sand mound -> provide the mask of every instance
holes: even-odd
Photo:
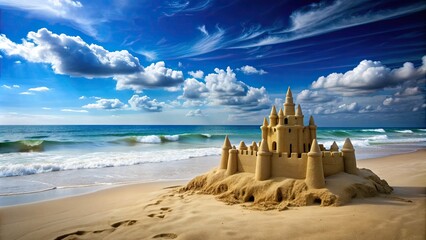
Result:
[[[381,179],[369,169],[359,169],[357,175],[348,174],[343,172],[326,178],[326,188],[318,189],[309,189],[303,180],[298,179],[280,178],[275,178],[263,181],[256,181],[253,173],[240,173],[228,176],[224,170],[215,169],[205,174],[196,177],[192,180],[184,187],[179,190],[183,192],[192,192],[196,193],[217,195],[218,199],[229,204],[250,203],[248,207],[263,210],[276,209],[283,210],[290,206],[304,206],[316,204],[323,206],[339,206],[348,202],[355,197],[373,197],[380,193],[390,194],[393,190],[386,181]]]

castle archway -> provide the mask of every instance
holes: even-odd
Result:
[[[274,141],[272,144],[272,150],[276,151],[277,149],[277,143]]]

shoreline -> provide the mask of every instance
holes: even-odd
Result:
[[[279,239],[285,236],[294,239],[308,238],[313,239],[341,239],[357,235],[363,239],[424,239],[426,218],[423,214],[426,208],[426,180],[425,165],[426,149],[421,149],[414,152],[358,161],[358,168],[370,168],[394,188],[392,195],[382,195],[371,198],[355,198],[350,204],[338,207],[321,207],[317,206],[295,207],[285,211],[257,211],[244,208],[244,204],[229,206],[209,195],[187,195],[174,192],[172,187],[185,184],[187,180],[129,184],[112,187],[87,194],[21,205],[0,208],[0,239],[54,239],[72,233],[80,233],[68,236],[78,239],[119,239],[125,237],[130,239],[151,238],[157,236],[174,236],[184,239],[204,238],[209,239],[225,238],[240,239],[257,239],[262,238]],[[344,224],[334,228],[336,222],[352,222],[348,225]],[[310,230],[302,230],[302,226],[312,226]],[[253,228],[260,231],[253,232]]]

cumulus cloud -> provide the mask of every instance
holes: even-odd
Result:
[[[326,76],[322,76],[312,83],[311,87],[314,89],[325,89],[339,93],[346,96],[361,94],[366,94],[389,87],[395,87],[402,84],[407,84],[407,82],[415,83],[420,81],[424,81],[426,72],[426,55],[422,59],[422,65],[416,69],[413,64],[409,62],[404,63],[402,67],[393,69],[388,68],[379,61],[364,60],[360,62],[358,66],[351,70],[344,73],[333,73]]]
[[[331,101],[336,97],[334,97],[329,94],[325,94],[324,92],[314,91],[306,89],[304,90],[302,90],[297,96],[296,100],[299,102],[316,102],[320,103],[323,102],[327,102]]]
[[[89,44],[85,42],[78,36],[68,36],[64,34],[55,34],[43,27],[36,32],[29,32],[26,39],[20,44],[15,43],[10,40],[3,34],[0,35],[0,50],[10,56],[19,56],[31,62],[50,64],[54,72],[58,74],[65,74],[71,76],[90,78],[97,77],[106,78],[113,77],[117,82],[116,90],[130,89],[140,92],[144,88],[168,88],[180,85],[183,81],[183,72],[166,68],[164,62],[153,63],[145,68],[141,65],[138,59],[125,50],[111,52],[96,44]]]
[[[186,117],[199,117],[204,116],[203,111],[202,113],[201,109],[197,109],[195,110],[190,110],[186,115]]]
[[[32,92],[25,91],[18,94],[22,95],[34,95],[34,93]]]
[[[417,86],[415,87],[408,87],[402,90],[397,92],[395,95],[396,96],[413,96],[418,95],[422,93],[420,89],[421,88]]]
[[[255,74],[262,75],[268,73],[262,69],[256,69],[255,67],[247,65],[244,66],[240,68],[238,68],[236,69],[242,72],[247,75],[251,75]]]
[[[29,88],[28,91],[41,92],[51,91],[50,90],[50,89],[46,87],[37,87],[33,88]]]
[[[204,82],[192,78],[185,80],[183,89],[184,91],[181,98],[187,99],[191,101],[191,103],[198,103],[202,104],[204,99],[211,105],[218,105],[235,107],[243,111],[252,111],[269,108],[270,101],[265,88],[264,87],[258,88],[249,86],[243,82],[237,80],[236,75],[230,67],[225,70],[217,68],[213,72],[204,77]]]
[[[129,104],[132,110],[144,110],[150,112],[161,112],[166,103],[162,102],[159,102],[155,99],[150,100],[150,97],[146,96],[133,95],[128,101]]]
[[[85,105],[81,108],[92,109],[97,109],[114,110],[123,109],[129,106],[123,103],[118,99],[99,99],[94,103]]]
[[[21,64],[22,62],[18,60],[13,63],[17,64]]]
[[[182,71],[178,71],[170,69],[165,67],[165,63],[162,61],[155,63],[153,63],[147,67],[142,71],[133,74],[125,75],[120,75],[113,77],[117,82],[116,90],[130,89],[139,92],[144,88],[172,87],[180,84],[184,81]]]
[[[8,39],[4,34],[0,34],[0,49],[8,55],[13,55],[20,56],[31,62],[50,64],[55,73],[60,74],[66,74],[71,76],[84,77],[109,77],[115,74],[130,74],[140,71],[141,67],[138,59],[125,50],[120,51],[110,52],[98,45],[94,44],[88,44],[77,36],[68,36],[64,34],[55,34],[43,27],[36,32],[29,32],[27,36],[27,40],[23,40],[23,44],[17,44]]]
[[[69,109],[61,109],[62,112],[67,112],[82,113],[87,113],[88,111],[87,110],[83,110]]]
[[[193,72],[195,71],[189,71],[188,74],[194,78],[201,79],[204,77],[204,72],[200,70],[196,70],[198,71]]]
[[[81,96],[80,95],[79,100],[83,100],[87,98],[85,96]]]

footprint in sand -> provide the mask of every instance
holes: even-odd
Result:
[[[174,239],[178,237],[178,235],[173,233],[160,233],[162,234],[158,234],[154,236],[152,237],[154,238],[170,239]]]
[[[74,239],[79,239],[83,237],[85,239],[89,239],[98,238],[102,237],[99,235],[104,234],[108,234],[113,232],[118,228],[124,226],[129,226],[133,225],[138,221],[136,220],[125,220],[123,221],[122,221],[111,224],[111,228],[104,229],[100,230],[90,231],[83,231],[81,230],[66,234],[56,237],[55,240]]]
[[[156,210],[152,211],[155,212],[148,215],[147,216],[151,218],[157,217],[158,218],[163,218],[167,215],[165,214],[168,213],[172,211],[172,209],[168,207],[164,207],[160,208],[160,210]]]

